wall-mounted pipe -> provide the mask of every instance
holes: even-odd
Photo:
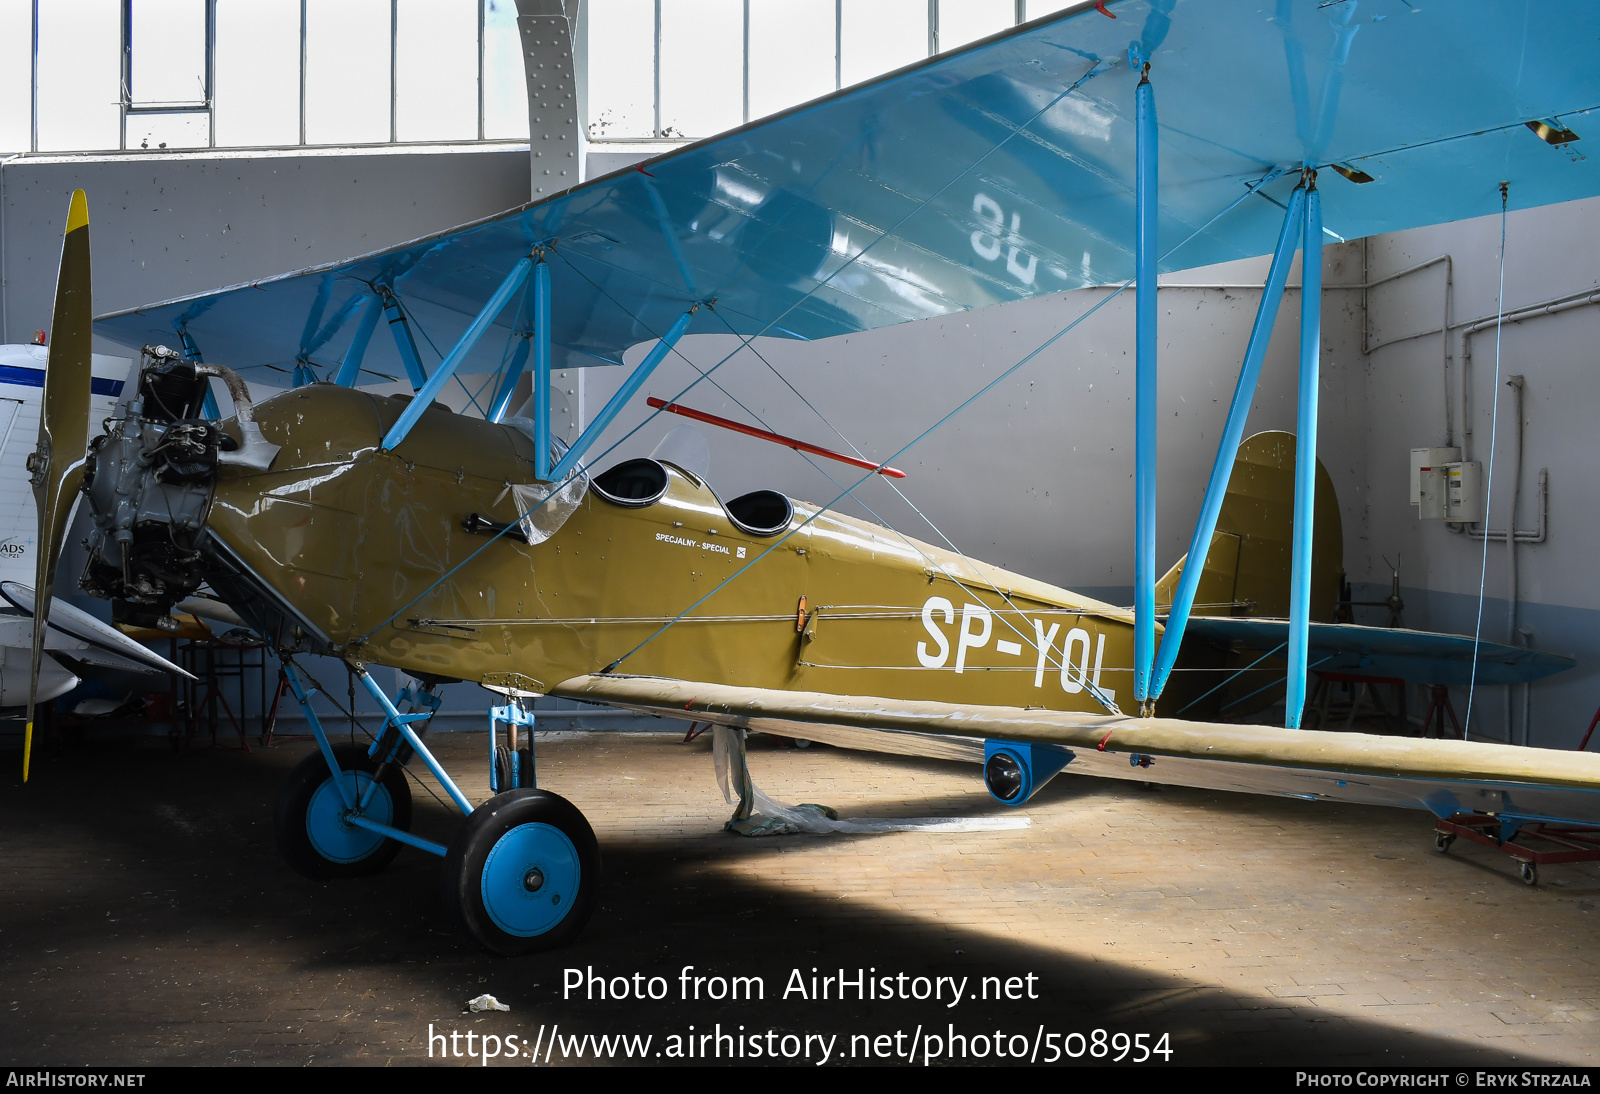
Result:
[[[1454,447],[1453,403],[1450,376],[1453,360],[1451,337],[1453,306],[1453,255],[1445,254],[1416,264],[1380,278],[1368,280],[1364,274],[1362,282],[1354,284],[1324,284],[1323,291],[1348,290],[1362,292],[1363,327],[1362,332],[1362,354],[1366,355],[1390,345],[1436,334],[1443,335],[1442,344],[1443,359],[1442,380],[1444,403],[1446,447]],[[1371,341],[1369,294],[1371,290],[1441,264],[1446,267],[1442,327],[1404,335],[1377,343]],[[1162,283],[1160,289],[1238,291],[1261,290],[1261,285],[1229,283]],[[1302,285],[1285,285],[1284,292],[1301,291]]]
[[[1507,643],[1514,644],[1517,626],[1518,580],[1516,550],[1517,539],[1514,533],[1519,498],[1523,451],[1525,377],[1517,373],[1507,379],[1506,386],[1512,389],[1514,406],[1513,458],[1508,528],[1513,529],[1513,534],[1506,537],[1508,573]]]
[[[1472,393],[1471,376],[1472,352],[1471,339],[1478,333],[1505,323],[1514,323],[1556,314],[1586,306],[1600,304],[1600,291],[1586,290],[1581,292],[1518,308],[1503,315],[1487,316],[1462,324],[1462,349],[1463,459],[1470,459],[1472,428]]]
[[[1538,501],[1537,520],[1535,529],[1514,529],[1516,542],[1539,544],[1546,542],[1548,535],[1547,509],[1548,505],[1548,468],[1541,468],[1537,480],[1536,494]],[[1459,522],[1449,522],[1446,526],[1449,531],[1457,534],[1468,533],[1472,539],[1481,541],[1486,539],[1491,542],[1504,542],[1507,532],[1503,530],[1490,530]]]

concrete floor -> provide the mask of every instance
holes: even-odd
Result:
[[[439,906],[436,860],[408,849],[384,875],[358,882],[312,883],[287,870],[272,847],[271,808],[280,779],[310,746],[300,741],[252,754],[204,750],[180,757],[145,743],[37,755],[33,782],[20,786],[15,754],[6,752],[0,851],[0,1058],[14,1064],[428,1063],[429,1030],[533,1038],[559,1022],[561,1034],[652,1034],[649,1059],[675,1036],[711,1031],[837,1035],[831,1063],[851,1063],[851,1034],[903,1034],[901,1042],[854,1042],[908,1050],[915,1029],[991,1036],[1083,1032],[1168,1034],[1172,1063],[1590,1063],[1600,1041],[1599,867],[1545,867],[1538,889],[1524,887],[1503,855],[1459,842],[1448,856],[1435,853],[1427,815],[1059,777],[1031,802],[1027,831],[742,839],[718,831],[728,811],[715,787],[707,740],[684,746],[675,735],[592,734],[541,743],[541,783],[582,807],[598,832],[606,867],[597,913],[577,943],[558,953],[493,959],[448,933]],[[994,811],[972,767],[770,746],[751,750],[756,782],[782,800],[832,803],[848,816],[986,815]],[[1038,998],[958,1004],[782,998],[792,969],[964,977],[1036,977]],[[562,1000],[565,968],[665,977],[671,994],[660,1002]],[[706,975],[763,977],[764,1002],[679,1001],[682,966]],[[469,795],[486,795],[481,733],[436,739]],[[414,828],[443,841],[456,822],[422,793]],[[465,1001],[487,991],[512,1007],[508,1014],[466,1014]]]

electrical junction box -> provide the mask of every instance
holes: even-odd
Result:
[[[1425,489],[1422,477],[1424,472],[1430,470],[1442,471],[1444,465],[1461,460],[1461,450],[1455,447],[1411,448],[1409,502],[1413,505],[1422,504]],[[1443,519],[1442,507],[1440,512],[1432,515],[1425,513],[1421,514],[1422,519]],[[1440,495],[1442,506],[1443,488],[1441,478]]]
[[[1483,521],[1482,463],[1478,461],[1449,463],[1446,467],[1448,478],[1446,490],[1446,509],[1445,520],[1453,522],[1474,523]]]
[[[1418,517],[1422,520],[1444,520],[1447,516],[1447,499],[1449,476],[1446,465],[1440,465],[1420,468],[1421,497],[1418,501]]]

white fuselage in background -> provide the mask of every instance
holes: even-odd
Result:
[[[35,501],[26,462],[37,442],[47,347],[32,345],[0,345],[0,580],[13,580],[32,586],[35,580],[37,525]],[[0,609],[0,708],[26,704],[31,653],[31,620]],[[92,392],[90,402],[90,436],[98,432],[98,423],[113,412],[135,363],[127,358],[94,354],[92,360]],[[59,697],[77,685],[78,677],[47,655],[41,665],[38,698],[41,702]],[[61,643],[58,636],[46,646],[79,647],[81,643]],[[63,648],[68,655],[79,651],[74,648]]]

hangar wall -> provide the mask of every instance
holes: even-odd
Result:
[[[966,554],[1120,604],[1132,603],[1133,479],[1133,294],[1126,291],[893,463],[909,475],[895,484],[874,477],[847,511],[884,520],[909,536],[940,543],[940,530]],[[736,419],[751,411],[775,430],[848,451],[841,434],[875,461],[887,458],[1109,293],[1095,288],[816,343],[767,338],[727,359],[712,377],[683,398],[686,405]],[[1265,259],[1182,272],[1165,278],[1161,298],[1159,567],[1169,566],[1185,552],[1265,277]],[[1364,375],[1356,314],[1330,292],[1324,320],[1322,442],[1344,506],[1346,539],[1362,537]],[[843,465],[807,459],[787,449],[700,426],[713,446],[710,480],[725,498],[764,486],[811,500],[828,501],[861,475]],[[1298,261],[1270,346],[1246,432],[1295,428],[1299,312]],[[650,394],[668,398],[737,349],[734,337],[689,337],[649,381]],[[599,464],[648,451],[683,419],[661,416],[624,441],[645,415],[642,404],[624,413],[599,443],[619,447]],[[1359,247],[1330,247],[1324,276],[1335,285],[1359,274]],[[624,378],[624,369],[589,369],[586,402],[598,408]],[[643,356],[647,346],[629,352],[628,364]]]
[[[328,153],[231,153],[18,158],[0,169],[0,339],[21,342],[47,321],[61,216],[72,187],[89,190],[100,311],[261,277],[394,244],[516,205],[528,194],[528,153],[506,146],[348,150]],[[1130,602],[1132,522],[1132,293],[1122,295],[902,457],[904,499],[875,479],[852,504],[923,540],[948,538],[966,553],[1119,603]],[[1341,495],[1346,565],[1360,600],[1388,591],[1382,556],[1400,554],[1408,625],[1472,632],[1481,546],[1417,518],[1404,496],[1409,448],[1444,442],[1441,336],[1404,340],[1363,354],[1364,320],[1375,343],[1437,326],[1444,302],[1442,264],[1364,293],[1361,284],[1450,252],[1457,321],[1494,313],[1499,219],[1490,217],[1327,248],[1320,451]],[[809,345],[770,338],[730,359],[683,401],[716,414],[759,417],[775,429],[846,449],[832,428],[881,460],[1107,294],[1088,290]],[[1540,467],[1550,466],[1552,529],[1548,544],[1521,547],[1523,624],[1533,627],[1535,646],[1580,656],[1580,669],[1532,688],[1533,743],[1571,748],[1587,723],[1600,661],[1600,589],[1582,565],[1594,490],[1580,425],[1592,374],[1585,367],[1600,309],[1580,309],[1507,327],[1503,372],[1527,375],[1527,443],[1519,527],[1533,526],[1532,488]],[[1163,279],[1159,567],[1177,560],[1186,546],[1265,274],[1265,259],[1179,273]],[[1600,200],[1512,215],[1507,256],[1507,306],[1558,298],[1599,284],[1592,254],[1577,242],[1600,237]],[[810,465],[791,451],[705,428],[713,452],[711,481],[726,498],[760,486],[827,501],[850,482],[842,465]],[[1248,429],[1293,429],[1299,270],[1293,271]],[[621,383],[623,369],[596,368],[558,379],[557,425],[569,436]],[[650,382],[650,394],[671,396],[735,348],[731,337],[689,337]],[[623,440],[644,415],[633,407],[606,433],[597,464],[648,452],[678,420],[662,417]],[[1493,338],[1474,337],[1475,458],[1487,458]],[[1485,637],[1505,638],[1505,545],[1489,551]],[[1473,717],[1487,735],[1504,737],[1502,689],[1492,689]],[[1499,465],[1493,526],[1504,527],[1504,464]],[[482,711],[480,699],[455,690],[450,706]]]
[[[89,204],[96,311],[102,313],[252,280],[376,250],[501,211],[527,200],[529,171],[527,145],[461,145],[355,149],[102,155],[16,156],[0,161],[0,342],[22,342],[49,324],[63,221],[72,189],[85,189]]]
[[[1374,237],[1367,245],[1369,279],[1374,280],[1444,255],[1452,258],[1374,291],[1369,306],[1373,351],[1368,360],[1365,410],[1370,538],[1365,593],[1386,594],[1389,576],[1381,557],[1400,558],[1407,625],[1471,634],[1477,619],[1480,572],[1485,586],[1482,635],[1508,642],[1509,573],[1506,544],[1481,542],[1450,533],[1441,521],[1419,521],[1406,500],[1409,448],[1446,443],[1444,367],[1447,342],[1438,334],[1380,344],[1441,326],[1449,277],[1451,410],[1455,445],[1463,444],[1462,376],[1469,377],[1472,434],[1466,458],[1489,462],[1494,407],[1499,411],[1489,526],[1506,528],[1515,453],[1515,401],[1504,381],[1514,374],[1525,376],[1524,440],[1516,528],[1533,530],[1538,516],[1536,489],[1540,468],[1549,468],[1548,542],[1517,545],[1519,584],[1517,627],[1530,627],[1532,646],[1578,657],[1579,667],[1531,686],[1531,743],[1556,748],[1576,748],[1600,700],[1600,585],[1591,554],[1600,536],[1600,481],[1593,446],[1593,408],[1600,403],[1600,372],[1594,368],[1600,328],[1600,198],[1555,206],[1512,213],[1507,217],[1504,296],[1506,313],[1555,300],[1566,304],[1503,327],[1498,395],[1495,380],[1495,331],[1490,327],[1472,335],[1468,365],[1463,335],[1475,322],[1495,316],[1499,283],[1500,219],[1489,217]],[[1479,695],[1472,723],[1494,738],[1506,739],[1505,688]],[[1523,741],[1522,695],[1514,696],[1515,740]],[[1453,695],[1458,712],[1465,716],[1465,688]]]

